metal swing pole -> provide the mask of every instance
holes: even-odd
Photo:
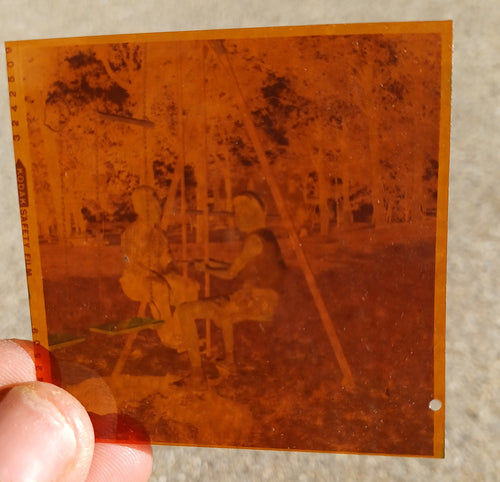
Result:
[[[302,249],[300,241],[294,227],[293,222],[288,212],[278,184],[274,176],[258,134],[252,119],[242,90],[227,54],[225,48],[220,41],[215,40],[207,42],[226,69],[236,88],[243,115],[243,121],[254,147],[262,170],[277,206],[290,238],[293,249],[306,280],[308,286],[335,355],[343,376],[342,383],[345,388],[354,389],[354,382],[351,370],[343,351],[341,344],[313,273]]]

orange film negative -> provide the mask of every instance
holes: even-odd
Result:
[[[89,412],[99,441],[444,457],[444,396],[445,289],[452,32],[451,21],[206,31],[7,42],[6,47],[16,167],[38,379],[61,385],[81,401]]]

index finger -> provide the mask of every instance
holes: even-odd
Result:
[[[33,356],[33,347],[31,342],[23,340],[0,340],[0,371],[0,389],[10,385],[28,382],[36,380],[36,374]]]

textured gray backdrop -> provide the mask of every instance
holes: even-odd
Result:
[[[155,447],[155,463],[151,481],[370,481],[374,480],[415,481],[427,480],[474,481],[499,481],[500,467],[499,441],[500,437],[500,345],[498,283],[498,264],[500,224],[496,218],[500,204],[500,129],[500,6],[497,0],[365,0],[255,0],[251,1],[211,0],[74,1],[70,0],[0,0],[0,41],[8,40],[124,33],[283,25],[454,19],[453,97],[449,221],[447,320],[447,423],[445,460],[413,459],[406,458],[165,447]],[[12,147],[4,50],[0,54],[0,216],[3,224],[0,233],[0,337],[30,338],[30,328]]]

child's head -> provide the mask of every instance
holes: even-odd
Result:
[[[237,195],[233,200],[236,227],[241,231],[248,232],[254,231],[265,227],[266,221],[266,216],[265,207],[262,201],[255,193],[249,191]]]

